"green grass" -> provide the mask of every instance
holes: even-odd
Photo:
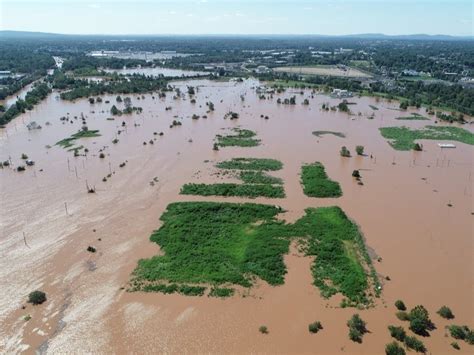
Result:
[[[249,184],[268,184],[272,185],[275,184],[279,185],[283,184],[283,182],[281,178],[271,176],[262,172],[263,171],[241,171],[239,177],[244,183]]]
[[[450,126],[427,126],[423,129],[412,129],[405,127],[384,127],[379,129],[383,137],[389,140],[390,145],[397,150],[409,150],[413,148],[415,141],[419,139],[438,140],[445,140],[456,141],[474,146],[474,134],[462,128]]]
[[[237,134],[231,134],[223,136],[218,134],[216,137],[217,141],[217,145],[221,147],[233,146],[246,147],[254,147],[260,145],[260,140],[255,138],[256,133],[250,130],[244,129],[235,128],[231,130]]]
[[[343,132],[329,131],[313,131],[312,134],[318,137],[322,137],[324,135],[331,134],[341,138],[345,138],[345,134],[341,133]]]
[[[303,188],[305,195],[312,197],[340,197],[342,193],[339,183],[328,178],[324,167],[321,163],[317,162],[316,163],[308,164],[302,166],[302,173],[301,175]]]
[[[267,184],[245,184],[227,183],[205,184],[188,183],[182,186],[180,193],[186,195],[217,196],[235,196],[255,198],[257,197],[280,198],[286,197],[282,186],[275,186]]]
[[[265,171],[274,171],[282,169],[283,165],[280,161],[273,159],[246,158],[233,158],[233,159],[221,162],[216,165],[217,168],[224,169],[246,170]]]
[[[75,143],[76,140],[82,138],[89,138],[101,136],[99,133],[99,130],[89,130],[87,131],[80,131],[74,134],[69,137],[57,142],[56,145],[58,145],[64,148],[68,148],[72,147]]]
[[[305,255],[316,256],[311,268],[315,283],[325,298],[340,293],[354,304],[368,304],[372,294],[372,285],[379,285],[376,275],[357,226],[351,222],[339,207],[306,208],[306,215],[293,224],[288,224],[275,218],[282,211],[277,206],[247,203],[243,204],[207,202],[183,202],[170,204],[160,219],[163,223],[160,229],[151,234],[151,241],[157,243],[164,254],[140,260],[131,282],[133,291],[146,288],[151,291],[155,284],[172,283],[225,285],[233,284],[248,287],[253,285],[257,277],[273,285],[283,285],[286,272],[283,256],[289,251],[289,245],[292,238],[305,239]]]

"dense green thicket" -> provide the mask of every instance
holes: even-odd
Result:
[[[340,197],[342,193],[339,183],[328,178],[324,167],[321,163],[317,162],[312,164],[307,164],[302,166],[301,181],[305,195],[312,197]]]
[[[414,146],[415,140],[421,139],[438,140],[447,140],[456,141],[471,145],[474,145],[474,134],[462,128],[450,126],[427,126],[422,129],[412,129],[405,127],[383,127],[379,129],[383,137],[390,140],[389,142],[392,147],[397,150],[411,150]]]
[[[101,68],[120,69],[124,67],[132,68],[140,66],[143,67],[151,66],[154,63],[143,60],[135,59],[126,59],[110,57],[95,57],[89,56],[82,55],[78,56],[73,56],[64,61],[62,68],[66,71],[73,71],[77,74],[77,71],[92,70],[96,70]]]
[[[283,261],[283,255],[288,252],[290,240],[294,237],[306,239],[305,254],[316,257],[312,267],[314,282],[325,298],[340,292],[353,304],[368,304],[372,287],[378,286],[378,280],[358,229],[338,207],[312,208],[306,210],[306,215],[293,224],[287,224],[274,218],[281,210],[275,206],[245,203],[245,204],[202,202],[171,203],[161,218],[163,226],[152,234],[151,240],[159,245],[164,254],[140,261],[134,273],[135,277],[132,281],[132,289],[140,289],[149,284],[167,282],[177,283],[234,284],[250,287],[253,283],[255,275],[272,285],[283,284],[286,267]],[[365,267],[372,270],[367,274]]]
[[[275,186],[268,184],[246,184],[227,183],[205,184],[190,183],[183,185],[180,192],[181,194],[190,195],[213,196],[237,196],[254,198],[258,197],[279,198],[285,197],[283,186]]]
[[[255,138],[256,133],[250,130],[236,128],[232,130],[237,134],[221,135],[216,135],[217,145],[221,147],[233,146],[246,147],[252,147],[260,145],[260,140]]]
[[[239,177],[244,183],[249,184],[275,184],[279,185],[283,184],[283,180],[280,178],[276,177],[266,174],[261,171],[241,171],[239,175]]]
[[[258,158],[233,158],[233,159],[221,162],[215,165],[217,167],[223,169],[247,170],[264,171],[274,171],[282,169],[283,165],[280,161],[274,159]]]

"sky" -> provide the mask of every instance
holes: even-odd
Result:
[[[392,35],[417,34],[437,34],[473,36],[474,32],[473,21],[474,15],[473,0],[272,0],[90,0],[0,0],[0,30],[33,31],[72,34],[310,34],[337,35],[371,33],[380,33]]]

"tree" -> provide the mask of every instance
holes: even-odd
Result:
[[[308,328],[309,332],[313,333],[317,333],[319,330],[323,329],[321,322],[317,321],[313,322],[314,323],[309,324]]]
[[[415,350],[417,352],[425,353],[426,351],[426,349],[424,345],[420,340],[415,337],[411,336],[407,336],[404,342],[407,348]]]
[[[386,355],[405,355],[406,353],[404,349],[396,342],[395,341],[386,345],[385,350]]]
[[[114,104],[111,109],[111,114],[114,115],[120,115],[121,113],[121,112]]]
[[[437,313],[443,318],[448,319],[453,319],[454,317],[454,315],[449,307],[445,306],[442,306],[438,311]]]
[[[413,147],[414,150],[417,151],[421,151],[423,150],[422,146],[423,147],[421,144],[417,143],[415,143]]]
[[[406,336],[406,332],[405,331],[402,327],[398,326],[388,326],[388,330],[389,330],[391,336],[397,340],[403,342]]]
[[[259,329],[260,333],[264,334],[268,334],[268,330],[267,326],[263,325],[259,327]]]
[[[408,108],[408,102],[406,101],[402,101],[400,104],[400,109],[405,110]]]
[[[340,151],[340,155],[343,157],[349,157],[351,156],[350,152],[347,148],[346,146],[343,146]]]
[[[362,320],[358,314],[354,314],[351,318],[347,323],[347,325],[349,328],[349,337],[352,341],[361,343],[363,335],[367,332],[366,324],[365,321]]]
[[[32,292],[31,292],[28,297],[28,302],[33,304],[34,305],[38,305],[43,303],[47,300],[46,295],[46,293],[42,291],[37,290]]]
[[[416,334],[426,336],[429,329],[430,330],[434,329],[434,325],[429,318],[429,314],[427,310],[421,305],[417,305],[410,311],[409,315],[410,325],[410,329]]]
[[[363,155],[364,153],[364,146],[360,145],[357,145],[355,149],[357,154],[359,155]]]
[[[403,301],[401,300],[397,300],[395,303],[396,308],[401,311],[405,311],[406,309],[406,307]]]

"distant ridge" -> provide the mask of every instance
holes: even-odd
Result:
[[[144,37],[168,37],[172,36],[181,37],[209,37],[251,37],[255,38],[262,37],[269,38],[267,37],[277,38],[281,37],[330,38],[376,39],[421,40],[443,40],[447,41],[456,40],[474,40],[474,36],[457,36],[437,34],[437,35],[420,34],[400,35],[389,35],[377,33],[354,34],[344,35],[299,34],[250,34],[246,35],[242,34],[65,34],[42,32],[4,30],[0,30],[0,39],[50,39],[54,38],[93,37],[108,37],[112,38],[123,37],[133,37],[137,38]]]

